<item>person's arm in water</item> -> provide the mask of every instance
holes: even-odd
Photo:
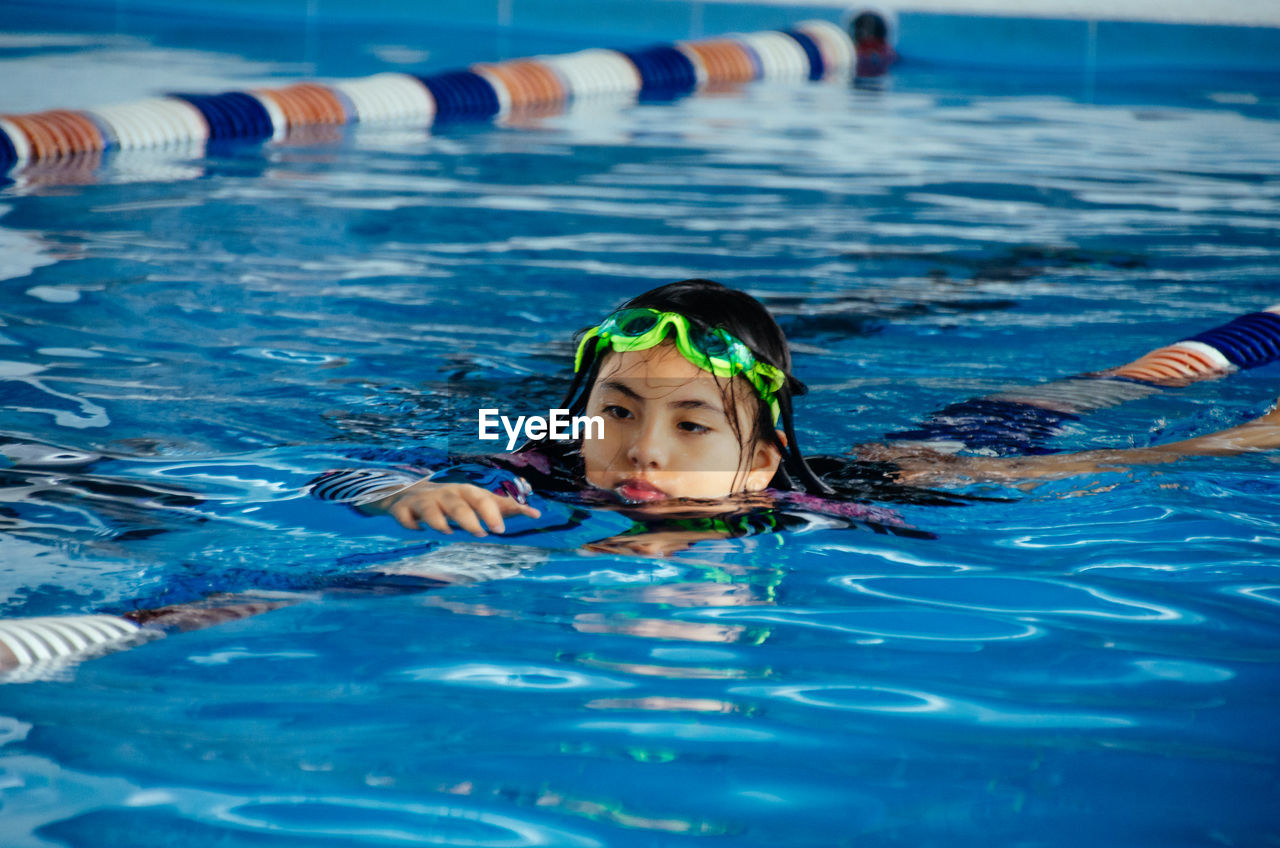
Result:
[[[1181,441],[1143,448],[1093,450],[1067,454],[1004,458],[952,455],[905,445],[879,444],[858,446],[853,452],[862,458],[891,460],[900,467],[898,479],[906,483],[938,485],[959,482],[1002,482],[1063,477],[1123,469],[1131,465],[1164,463],[1190,456],[1225,456],[1280,449],[1280,405],[1264,415],[1233,428]]]
[[[373,514],[388,514],[407,529],[416,530],[424,524],[444,534],[452,534],[451,523],[479,538],[491,532],[499,534],[505,533],[505,517],[521,515],[536,519],[541,515],[540,511],[509,496],[492,492],[475,485],[464,483],[434,483],[429,480],[423,480],[384,498],[361,506],[361,511]]]
[[[501,534],[505,532],[504,517],[519,515],[538,518],[542,513],[523,502],[531,490],[522,479],[503,483],[499,491],[490,491],[476,485],[458,482],[434,482],[420,469],[342,469],[324,473],[311,484],[312,495],[323,500],[345,503],[366,515],[390,515],[408,530],[419,530],[424,524],[442,533],[452,534],[451,522],[476,536],[486,536],[490,532]]]

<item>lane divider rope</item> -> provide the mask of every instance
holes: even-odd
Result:
[[[468,68],[422,76],[394,72],[330,83],[302,82],[276,88],[224,92],[220,94],[180,93],[91,110],[52,110],[20,115],[0,115],[0,173],[17,164],[63,159],[86,154],[236,140],[253,141],[279,140],[300,129],[361,123],[408,123],[428,126],[445,120],[485,120],[512,115],[546,114],[570,103],[602,97],[670,98],[762,80],[785,82],[848,78],[858,64],[858,52],[848,32],[830,21],[811,19],[786,30],[730,35],[625,51],[590,49],[572,53],[476,64]]]

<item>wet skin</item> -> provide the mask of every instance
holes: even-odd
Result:
[[[740,376],[726,384],[686,360],[672,345],[664,344],[647,350],[606,354],[587,401],[586,414],[604,418],[604,438],[585,440],[581,448],[588,484],[618,493],[624,500],[634,503],[679,498],[713,499],[766,489],[782,458],[775,445],[754,441],[755,392]]]

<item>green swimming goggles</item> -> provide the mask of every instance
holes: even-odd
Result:
[[[579,371],[590,343],[595,339],[595,354],[608,345],[616,352],[640,351],[655,347],[666,339],[670,329],[674,328],[676,348],[690,363],[723,379],[743,375],[769,407],[776,426],[781,412],[775,395],[787,381],[784,372],[772,365],[758,360],[747,345],[722,328],[706,328],[695,325],[685,315],[646,308],[622,309],[608,316],[602,323],[586,332],[579,345],[575,358],[575,373]]]

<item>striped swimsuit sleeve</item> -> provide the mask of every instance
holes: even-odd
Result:
[[[331,470],[320,475],[310,483],[310,494],[321,500],[344,503],[354,506],[361,506],[380,500],[430,477],[429,472],[412,469],[358,469]]]
[[[0,645],[7,649],[16,665],[0,666],[0,683],[15,683],[54,679],[71,666],[82,660],[161,634],[141,628],[131,621],[116,615],[84,615],[35,617],[0,620]]]

